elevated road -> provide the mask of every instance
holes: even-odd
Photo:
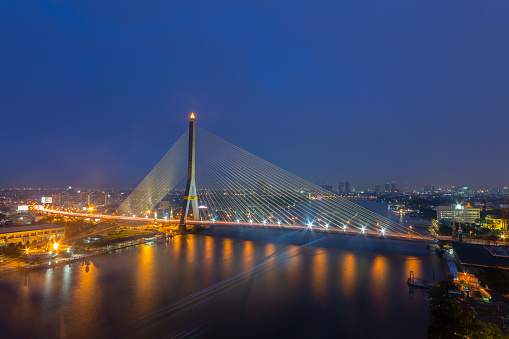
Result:
[[[252,227],[260,227],[274,229],[301,230],[307,229],[322,233],[340,234],[372,237],[425,243],[434,243],[436,240],[432,237],[423,235],[407,234],[403,233],[387,232],[383,234],[380,232],[369,230],[360,231],[359,229],[347,229],[345,230],[334,227],[311,226],[282,224],[278,224],[251,222],[231,222],[223,221],[201,220],[202,221],[187,220],[186,224],[193,225],[233,227],[239,226]],[[88,218],[97,219],[116,220],[154,222],[165,224],[174,224],[176,228],[181,220],[175,219],[151,218],[145,217],[144,218],[86,213],[62,211],[58,210],[48,209],[43,206],[37,205],[34,208],[39,211],[54,214],[72,217]],[[436,238],[439,240],[452,240],[451,237],[445,237],[441,236]]]

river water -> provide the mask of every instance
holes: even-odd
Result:
[[[402,214],[397,213],[389,210],[387,203],[366,199],[350,199],[351,201],[376,213],[382,216],[398,223],[404,227],[407,228],[411,226],[413,231],[417,232],[421,234],[428,235],[427,227],[431,225],[431,221],[428,221]]]
[[[424,244],[364,237],[360,235],[328,235],[310,230],[293,231],[244,228],[222,228],[176,237],[168,243],[142,245],[95,257],[85,262],[54,268],[13,274],[0,277],[0,329],[3,337],[63,338],[152,337],[184,338],[192,336],[222,338],[340,337],[345,338],[425,338],[430,321],[430,311],[425,292],[409,288],[406,281],[410,271],[415,271],[415,276],[438,280],[445,276],[440,258]]]

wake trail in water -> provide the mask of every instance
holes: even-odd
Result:
[[[233,276],[190,295],[179,300],[163,308],[132,321],[131,324],[134,324],[143,320],[146,320],[151,317],[176,310],[192,303],[198,302],[200,298],[204,298],[212,293],[216,293],[221,289],[245,277],[249,274],[260,270],[270,264],[274,264],[278,260],[290,254],[294,255],[312,245],[314,245],[326,239],[326,237],[322,237],[284,252],[275,256],[273,256],[250,268]]]

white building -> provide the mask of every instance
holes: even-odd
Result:
[[[462,223],[475,223],[476,219],[480,218],[480,208],[472,208],[468,203],[466,207],[461,205],[453,206],[440,206],[436,208],[438,221],[454,221]]]

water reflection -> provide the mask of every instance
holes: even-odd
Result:
[[[302,288],[304,276],[302,268],[303,262],[303,256],[294,252],[297,247],[292,245],[289,249],[291,253],[286,261],[287,274],[285,275],[286,279],[283,280],[286,289],[289,289],[292,294],[294,294]]]
[[[173,253],[175,258],[179,261],[182,254],[182,244],[185,239],[184,237],[174,237],[173,240]]]
[[[343,298],[350,298],[355,295],[356,291],[357,281],[357,256],[350,252],[346,252],[343,257],[343,263],[340,272],[340,276],[342,276],[343,284],[339,286],[343,292]]]
[[[142,312],[148,312],[155,296],[154,289],[155,289],[154,282],[155,273],[154,270],[154,252],[155,246],[141,245],[139,248],[139,252],[137,264],[133,269],[137,271],[135,283],[136,287],[135,292],[137,304]]]
[[[405,267],[406,275],[405,280],[409,275],[410,271],[414,272],[415,277],[419,278],[423,278],[422,263],[422,262],[419,258],[411,256],[410,256],[405,259]]]
[[[314,301],[318,303],[323,303],[327,294],[327,285],[329,280],[328,273],[328,256],[326,251],[322,249],[316,248],[312,252],[311,273],[311,289],[312,296]]]
[[[222,242],[223,249],[222,254],[220,265],[222,268],[223,273],[223,277],[233,276],[233,240],[231,239],[224,239]]]
[[[215,270],[214,249],[214,238],[209,236],[206,236],[204,240],[204,255],[203,272],[204,278],[209,279],[211,279]]]
[[[71,290],[71,281],[72,269],[70,265],[66,265],[61,268],[61,269],[63,277],[62,280],[62,298],[67,299]]]
[[[267,278],[266,280],[268,289],[272,290],[277,282],[278,278],[278,274],[281,274],[280,270],[273,268],[269,268],[266,272]],[[276,245],[271,243],[268,243],[264,245],[265,248],[263,252],[264,255],[263,260],[268,260],[269,258],[273,258],[276,253]]]
[[[46,273],[44,277],[43,301],[43,304],[47,304],[51,302],[52,296],[52,287],[54,282],[53,277],[55,268],[51,268],[46,270]]]
[[[73,290],[75,291],[74,298],[73,312],[75,312],[77,320],[78,318],[86,326],[94,326],[98,320],[98,309],[102,301],[102,292],[97,285],[97,272],[95,271],[95,267],[92,261],[87,261],[87,265],[76,267],[77,278],[74,282]]]
[[[31,337],[33,329],[55,336],[80,337],[96,337],[107,328],[119,331],[132,321],[189,297],[183,306],[148,324],[140,336],[164,337],[193,327],[198,319],[216,324],[223,330],[231,328],[230,319],[235,319],[240,329],[237,336],[254,336],[263,337],[263,333],[286,333],[290,336],[312,335],[319,337],[321,328],[350,337],[376,337],[376,333],[393,333],[386,337],[403,337],[411,331],[413,336],[425,338],[429,311],[421,306],[426,302],[424,295],[415,295],[423,301],[408,300],[407,275],[412,269],[417,277],[441,268],[439,261],[425,250],[414,256],[414,244],[407,245],[409,254],[377,254],[377,240],[362,239],[363,251],[316,247],[297,248],[310,240],[303,239],[299,245],[273,242],[275,238],[270,231],[264,241],[202,235],[190,235],[175,238],[168,244],[143,245],[115,254],[96,257],[85,265],[64,266],[59,268],[14,275],[0,284],[0,328],[12,336]],[[226,290],[215,286],[280,254],[289,253],[253,270],[253,274],[240,275],[223,285]],[[121,332],[111,337],[123,337],[131,334]],[[31,322],[31,328],[24,327],[27,322]],[[306,332],[310,327],[317,333]],[[371,326],[365,325],[368,316]]]
[[[370,289],[372,297],[375,303],[379,306],[385,305],[386,301],[387,293],[386,293],[389,275],[388,260],[385,256],[378,255],[374,259],[372,264],[370,280]]]
[[[196,244],[196,237],[185,237],[185,243],[184,241],[185,246],[184,246],[186,258],[186,264],[190,264],[194,262],[196,258],[196,253],[197,249]]]
[[[251,241],[245,241],[243,245],[243,258],[242,256],[243,268],[244,270],[248,269],[254,266],[254,253],[253,242]]]

